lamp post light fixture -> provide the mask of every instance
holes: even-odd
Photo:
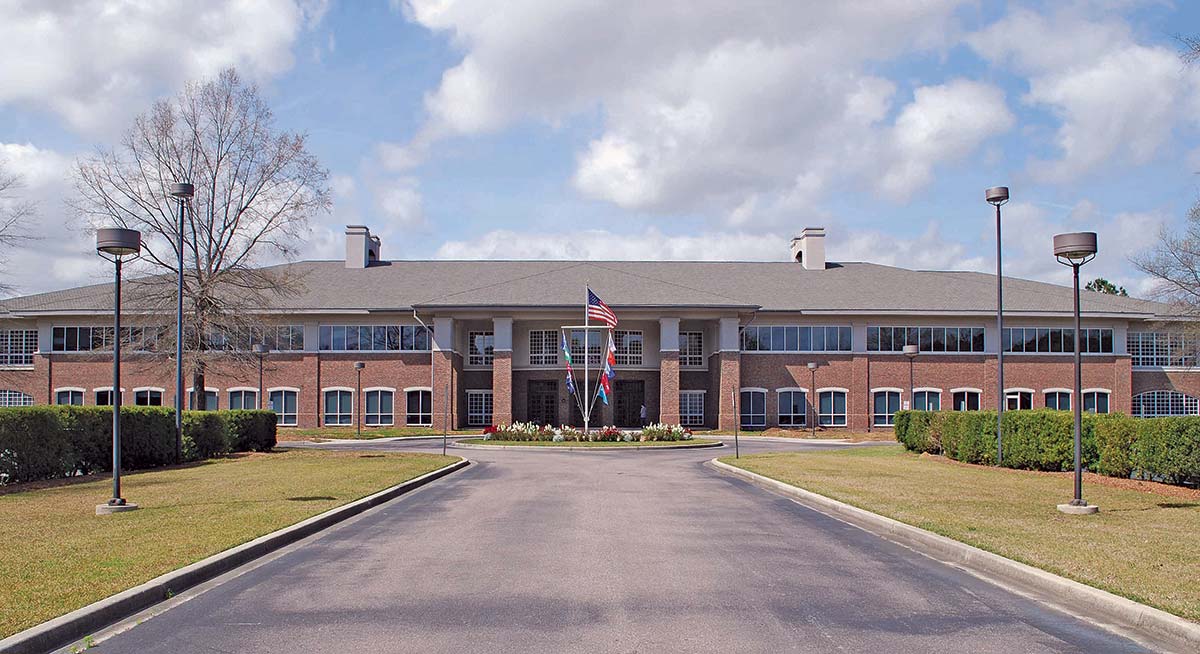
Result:
[[[909,385],[909,409],[915,409],[914,380],[914,364],[915,360],[919,354],[919,345],[908,344],[903,346],[902,351],[904,355],[909,360],[909,370],[910,374]]]
[[[182,361],[183,355],[183,306],[184,284],[184,228],[186,203],[194,196],[194,184],[181,182],[170,184],[169,195],[177,200],[178,205],[177,244],[177,300],[176,333],[176,378],[175,401],[175,451],[176,463],[182,463],[182,409],[184,405]]]
[[[1073,514],[1088,514],[1095,513],[1100,509],[1096,506],[1088,504],[1082,497],[1081,436],[1081,423],[1082,401],[1081,385],[1080,302],[1079,271],[1081,266],[1094,259],[1097,253],[1097,235],[1093,232],[1078,232],[1055,235],[1053,239],[1054,253],[1058,263],[1072,267],[1073,276],[1074,358],[1074,383],[1072,400],[1074,439],[1074,497],[1070,503],[1057,505],[1061,512]]]
[[[354,368],[356,372],[356,394],[355,398],[356,410],[355,423],[356,421],[356,434],[361,438],[362,414],[363,402],[361,398],[361,379],[362,371],[365,367],[365,362],[359,361],[354,363]]]
[[[258,410],[262,410],[264,406],[264,395],[265,391],[264,386],[263,364],[265,355],[268,353],[269,349],[264,343],[255,343],[252,348],[258,359],[258,389],[256,407]]]
[[[99,256],[115,263],[114,294],[113,369],[112,416],[112,496],[107,503],[96,506],[96,515],[102,515],[138,509],[138,505],[127,502],[122,496],[120,482],[121,466],[120,415],[121,399],[120,363],[121,351],[121,280],[123,262],[139,257],[141,246],[141,233],[135,230],[120,228],[104,228],[96,231],[96,249]]]
[[[815,438],[816,434],[816,426],[818,419],[818,414],[816,397],[815,374],[819,364],[811,360],[807,365],[811,375],[810,392],[811,394],[809,403],[813,408],[813,415],[810,427],[812,437]]]
[[[1009,187],[999,186],[987,189],[985,193],[987,202],[995,207],[996,241],[996,281],[997,303],[996,317],[997,323],[996,341],[997,345],[997,465],[1002,464],[1003,456],[1002,418],[1005,407],[1005,402],[1003,368],[1003,293],[1001,231],[1001,206],[1009,201]]]

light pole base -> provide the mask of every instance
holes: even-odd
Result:
[[[1094,514],[1099,511],[1099,507],[1096,505],[1092,505],[1088,504],[1078,505],[1068,503],[1057,505],[1057,509],[1062,513],[1074,515],[1083,515]]]
[[[136,504],[130,503],[119,505],[104,503],[106,504],[97,505],[95,511],[97,516],[105,515],[136,510],[140,507]]]

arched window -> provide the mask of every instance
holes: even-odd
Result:
[[[283,426],[295,426],[297,423],[297,392],[293,390],[284,389],[270,390],[269,397],[269,408],[277,414],[277,424]]]
[[[765,427],[765,392],[761,390],[741,390],[740,395],[740,419],[742,428],[760,428]]]
[[[135,389],[134,400],[135,406],[162,406],[163,391],[155,389]]]
[[[252,390],[233,390],[229,392],[229,409],[234,410],[250,410],[257,409],[257,392]]]
[[[839,390],[828,390],[819,392],[819,410],[818,417],[820,426],[843,426],[847,425],[846,410],[846,392]]]
[[[365,398],[366,405],[365,414],[365,424],[371,426],[390,425],[394,424],[394,414],[393,410],[394,400],[394,392],[390,390],[377,389],[365,391]]]
[[[938,411],[941,409],[940,404],[940,392],[933,390],[916,390],[913,394],[912,406],[913,410],[922,411]]]
[[[1200,402],[1197,398],[1176,391],[1156,390],[1138,394],[1132,397],[1132,415],[1139,417],[1147,417],[1190,415],[1200,414]]]
[[[806,425],[807,403],[806,392],[797,390],[779,391],[779,402],[778,407],[779,427],[800,427]]]
[[[84,404],[83,391],[78,389],[64,389],[56,391],[56,399],[55,404],[60,405],[73,405],[80,406]]]
[[[1066,411],[1071,409],[1071,393],[1063,391],[1050,391],[1045,393],[1045,404],[1046,408]]]
[[[900,408],[900,392],[891,390],[880,390],[873,393],[873,426],[890,426],[894,425],[894,415]]]
[[[1009,389],[1006,393],[1006,410],[1012,411],[1019,410],[1028,410],[1032,408],[1032,392],[1023,390]]]
[[[953,405],[952,407],[954,411],[975,411],[980,409],[980,392],[971,390],[962,390],[953,392]]]
[[[427,426],[432,425],[432,395],[430,391],[426,390],[409,390],[406,394],[406,425],[414,425]]]
[[[1101,414],[1105,414],[1109,413],[1109,392],[1097,390],[1095,391],[1084,391],[1082,395],[1083,400],[1082,407],[1085,412]]]
[[[353,420],[353,392],[348,390],[327,390],[324,394],[324,416],[323,423],[328,426],[343,425],[351,425]]]

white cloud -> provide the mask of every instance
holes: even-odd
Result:
[[[604,127],[579,155],[573,183],[582,194],[628,208],[673,212],[699,210],[744,221],[749,198],[762,195],[760,206],[768,208],[787,195],[819,193],[830,185],[876,177],[882,159],[909,171],[896,173],[912,184],[925,183],[936,163],[957,157],[1006,124],[1007,110],[984,104],[982,116],[958,131],[945,124],[919,142],[899,142],[908,149],[897,152],[889,123],[896,85],[870,71],[872,63],[910,53],[950,47],[960,32],[953,17],[957,1],[853,3],[798,3],[787,0],[761,0],[752,8],[720,2],[540,2],[525,0],[499,6],[482,0],[410,0],[404,15],[432,30],[446,34],[465,53],[460,63],[444,73],[439,87],[425,98],[430,122],[414,142],[423,144],[447,135],[468,135],[497,130],[530,118],[552,124],[600,109]],[[941,90],[967,110],[964,83]],[[928,101],[912,111],[940,120]]]
[[[853,232],[843,238],[831,232],[827,255],[831,260],[844,261],[863,261],[917,270],[983,270],[988,262],[985,258],[971,255],[966,244],[944,238],[939,222],[930,221],[923,232],[915,238],[909,239],[900,238],[874,230],[861,230]]]
[[[302,29],[310,28],[323,16],[328,2],[270,0],[185,3],[87,0],[63,3],[0,3],[0,86],[0,104],[18,104],[59,114],[71,127],[89,134],[110,134],[157,95],[177,90],[185,82],[208,77],[228,66],[237,66],[248,78],[261,80],[288,69],[293,63],[291,47]]]
[[[470,241],[447,241],[437,251],[437,259],[542,259],[577,260],[788,260],[788,238],[781,235],[742,232],[705,233],[695,236],[667,236],[654,227],[639,233],[619,234],[604,230],[586,230],[578,232],[553,234],[516,232],[511,230],[494,230]]]
[[[1112,15],[1098,18],[1093,6],[1067,5],[1046,16],[1023,9],[1015,10],[967,40],[981,56],[1029,77],[1029,90],[1023,102],[1048,109],[1059,122],[1053,141],[1060,155],[1056,159],[1032,161],[1031,172],[1045,181],[1067,181],[1115,161],[1136,164],[1148,163],[1168,141],[1175,127],[1193,119],[1200,92],[1200,72],[1182,65],[1175,50],[1161,46],[1147,46],[1138,42],[1126,23]]]
[[[422,205],[422,200],[417,179],[413,177],[399,177],[380,181],[374,190],[376,207],[388,221],[379,229],[381,234],[394,227],[411,227],[424,226],[425,220]]]

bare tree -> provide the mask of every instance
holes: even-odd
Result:
[[[7,262],[7,253],[12,247],[31,239],[31,235],[27,232],[28,221],[34,216],[34,205],[18,196],[18,192],[22,185],[20,177],[8,171],[4,161],[0,160],[0,273]],[[0,282],[0,292],[8,293],[13,290],[12,286]]]
[[[254,85],[243,82],[231,68],[212,80],[190,84],[174,99],[157,102],[150,111],[136,118],[118,147],[100,150],[76,163],[75,180],[78,193],[72,208],[92,227],[116,224],[143,231],[142,261],[151,274],[129,285],[138,308],[170,325],[175,314],[177,257],[182,226],[184,262],[185,369],[191,372],[196,408],[204,408],[204,369],[215,359],[250,364],[249,343],[261,339],[263,311],[299,290],[302,283],[287,266],[263,266],[268,262],[292,259],[307,232],[308,218],[331,207],[327,172],[307,149],[305,135],[276,129],[271,111]],[[196,191],[181,226],[176,204],[167,191],[174,182],[192,182]],[[157,347],[174,346],[174,331],[162,328]]]
[[[1152,294],[1158,299],[1172,303],[1184,313],[1190,315],[1200,315],[1200,203],[1190,209],[1185,229],[1181,233],[1164,227],[1156,244],[1148,250],[1135,256],[1131,260],[1136,267],[1156,281]]]

